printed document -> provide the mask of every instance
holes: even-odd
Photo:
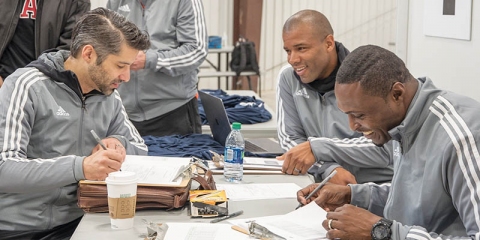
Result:
[[[226,224],[218,223],[214,224],[206,223],[188,223],[168,222],[168,229],[165,235],[164,240],[223,240],[227,239],[232,240],[247,240],[249,239],[248,235],[243,234],[232,229],[230,224]]]
[[[289,213],[284,215],[280,215],[247,219],[239,219],[229,220],[229,222],[244,229],[248,229],[248,225],[251,221],[255,221],[258,224],[268,229],[269,231],[274,233],[287,239],[301,239],[305,240],[316,239],[326,239],[327,230],[323,229],[322,223],[326,218],[326,212],[314,202],[311,203]]]
[[[227,196],[229,200],[236,201],[266,199],[296,198],[297,191],[301,189],[297,184],[293,183],[260,183],[256,184],[216,184],[218,190],[225,190]]]
[[[180,185],[182,178],[174,179],[178,175],[179,171],[181,171],[186,168],[189,164],[191,158],[169,157],[146,156],[134,155],[127,155],[125,160],[121,168],[124,171],[131,171],[137,173],[138,183],[141,184],[151,184],[174,185]]]

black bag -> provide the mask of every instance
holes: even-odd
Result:
[[[255,71],[259,76],[259,67],[256,54],[255,46],[254,42],[249,41],[244,38],[240,38],[237,42],[235,47],[232,53],[232,59],[230,63],[230,68],[235,71],[237,76],[239,76],[241,72],[250,71]]]

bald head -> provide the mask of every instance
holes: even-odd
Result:
[[[333,30],[330,23],[326,17],[321,13],[317,11],[313,10],[303,10],[296,13],[287,19],[283,27],[283,32],[286,33],[290,31],[294,30],[300,26],[306,25],[310,26],[314,34],[322,38],[330,34],[333,35]]]

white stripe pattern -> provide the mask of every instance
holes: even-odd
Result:
[[[195,36],[197,44],[197,48],[195,50],[188,53],[187,54],[164,59],[158,58],[156,67],[158,69],[164,67],[169,67],[167,68],[176,67],[188,66],[201,60],[205,56],[207,55],[206,46],[206,28],[204,20],[205,19],[202,4],[199,0],[191,0],[194,13],[195,17]]]
[[[124,124],[129,131],[129,134],[133,137],[135,141],[130,143],[141,150],[148,151],[148,148],[145,146],[143,138],[140,135],[134,126],[129,119],[128,114],[127,114],[122,101],[120,95],[116,89],[114,92],[114,96],[120,103],[121,109],[121,113],[123,116],[124,120]]]
[[[480,229],[480,221],[478,209],[478,204],[476,199],[480,198],[479,186],[474,186],[474,182],[479,183],[479,178],[474,169],[474,162],[477,163],[480,161],[480,155],[477,150],[476,143],[470,130],[461,116],[459,116],[452,104],[440,95],[433,103],[433,105],[428,109],[440,119],[440,123],[450,138],[454,147],[455,147],[458,158],[458,162],[466,182],[467,186],[470,191],[470,200],[474,210],[475,219],[478,229]],[[407,235],[407,238],[412,239],[435,239],[433,238],[426,238],[422,236],[429,233],[415,229],[411,229]],[[469,148],[473,153],[473,160]],[[469,172],[473,179],[473,181],[469,176]],[[478,233],[477,235],[476,234],[478,240]]]
[[[291,67],[290,65],[286,65],[282,67],[277,76],[277,91],[276,95],[277,103],[277,126],[278,136],[282,149],[286,150],[287,151],[297,145],[297,143],[292,139],[290,137],[286,132],[285,125],[285,118],[283,104],[283,100],[280,96],[280,87],[278,87],[280,84],[281,75],[286,69]]]
[[[21,160],[23,158],[17,154],[20,152],[16,149],[20,149],[21,133],[23,127],[21,122],[24,116],[24,106],[28,97],[28,92],[31,85],[40,80],[44,80],[47,78],[41,78],[37,75],[35,75],[36,69],[33,69],[26,72],[19,77],[15,83],[15,87],[14,87],[8,108],[7,113],[4,140],[2,151],[2,158],[5,159],[13,158]],[[9,149],[15,151],[8,151]]]

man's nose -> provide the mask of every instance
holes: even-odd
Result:
[[[129,66],[126,70],[119,75],[119,79],[122,81],[127,82],[130,80],[130,68]]]
[[[356,123],[356,119],[353,116],[349,115],[348,114],[349,122],[349,126],[351,129],[352,130],[358,132],[357,128],[358,129],[359,129],[361,125],[357,122]]]
[[[294,65],[298,63],[299,63],[299,59],[300,59],[298,54],[294,51],[291,51],[288,57],[288,60],[289,64]]]

